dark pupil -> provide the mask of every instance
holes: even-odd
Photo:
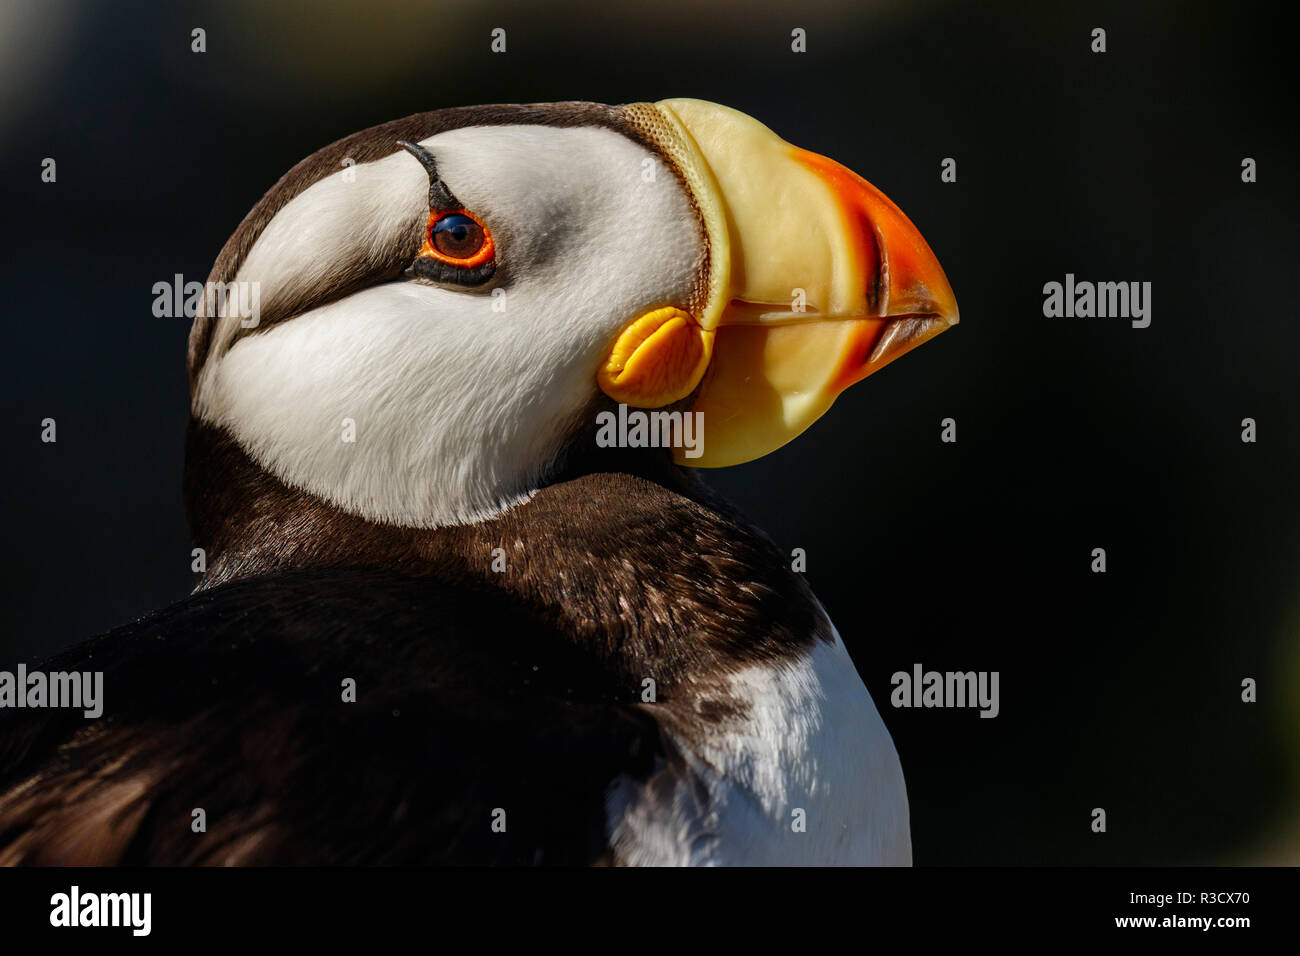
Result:
[[[470,217],[459,214],[450,214],[439,219],[433,226],[431,239],[433,245],[437,251],[451,258],[469,258],[483,246],[483,236],[481,227]]]

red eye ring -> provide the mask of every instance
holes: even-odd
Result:
[[[459,268],[473,268],[491,261],[494,257],[495,245],[491,233],[483,222],[465,209],[431,213],[419,255],[430,257]]]

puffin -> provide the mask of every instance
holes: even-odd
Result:
[[[908,799],[899,755],[842,639],[790,556],[701,480],[699,470],[748,463],[799,437],[845,389],[958,322],[954,293],[924,237],[887,196],[841,164],[791,145],[750,115],[702,100],[672,99],[616,106],[580,102],[447,108],[378,125],[330,144],[293,167],[253,207],[218,254],[187,339],[191,402],[183,487],[200,578],[186,599],[48,659],[46,671],[102,673],[102,715],[50,708],[0,709],[0,863],[48,865],[911,865]]]

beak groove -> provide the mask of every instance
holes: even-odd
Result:
[[[933,313],[926,314],[894,316],[890,317],[876,345],[868,359],[873,371],[927,341],[958,322],[957,316],[948,317]]]

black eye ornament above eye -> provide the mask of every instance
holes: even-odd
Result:
[[[424,167],[430,181],[429,202],[430,211],[422,244],[410,270],[412,274],[435,282],[471,286],[484,284],[494,276],[496,267],[495,243],[488,227],[477,217],[462,207],[438,175],[436,160],[425,147],[399,140],[400,145],[418,159]]]

